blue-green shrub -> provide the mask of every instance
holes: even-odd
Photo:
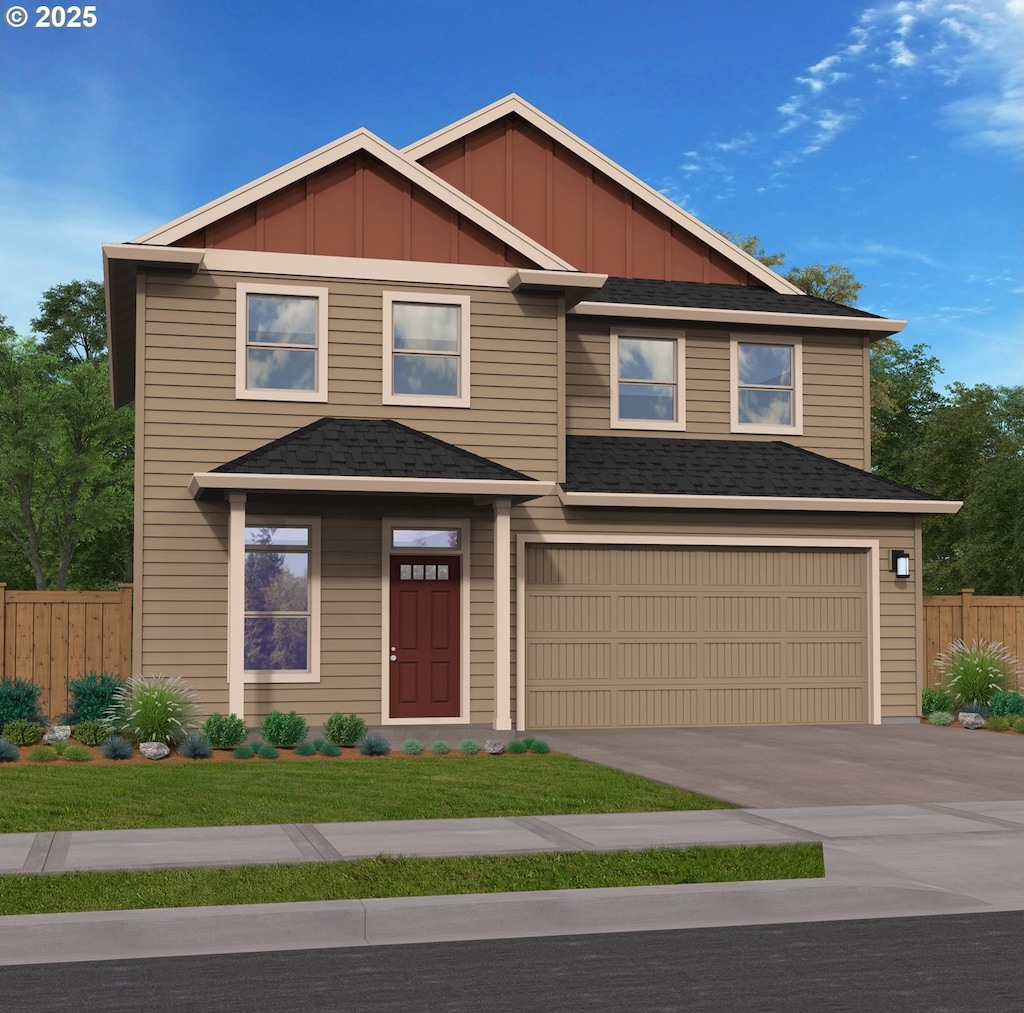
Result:
[[[384,737],[378,734],[371,733],[362,737],[356,742],[355,747],[362,755],[369,756],[382,756],[390,754],[390,745]]]
[[[271,745],[265,742],[260,742],[254,748],[254,753],[258,758],[272,760],[278,758],[278,750]]]
[[[121,735],[116,734],[112,734],[99,747],[101,754],[106,758],[113,760],[124,760],[129,759],[132,755],[132,747],[129,741]]]
[[[994,694],[990,702],[990,711],[992,715],[1001,716],[1024,715],[1024,695],[1014,691],[1000,691]]]
[[[7,762],[12,762],[17,760],[19,756],[19,750],[17,746],[8,739],[0,737],[0,763]]]
[[[953,715],[949,712],[937,711],[933,711],[928,716],[928,720],[930,724],[941,726],[946,726],[951,725],[954,721]]]
[[[412,756],[421,754],[424,750],[424,746],[422,742],[414,737],[404,740],[401,747],[403,754]]]
[[[235,759],[244,760],[250,760],[255,754],[255,747],[250,745],[243,745],[235,748],[232,754]]]
[[[550,751],[550,747],[546,741],[538,739],[533,739],[529,748],[532,753],[539,754],[546,754]]]
[[[433,742],[430,747],[432,752],[437,755],[447,755],[451,750],[451,746],[446,740],[438,739]]]
[[[230,750],[244,743],[249,731],[243,718],[233,714],[225,715],[215,712],[208,717],[204,723],[203,730],[212,747],[217,749]]]
[[[202,731],[192,730],[187,733],[178,746],[178,751],[187,758],[195,760],[208,759],[212,754],[212,747],[207,737]]]
[[[69,708],[67,716],[67,723],[74,725],[84,721],[103,719],[111,707],[116,690],[122,685],[124,680],[111,674],[92,671],[76,679],[68,680]]]
[[[42,686],[22,679],[2,679],[0,683],[0,728],[4,727],[8,722],[16,720],[29,721],[42,725],[44,723],[38,707],[39,699],[42,693]]]
[[[463,738],[458,745],[459,751],[466,755],[474,755],[480,752],[480,746],[477,740],[470,738]]]
[[[335,757],[339,756],[341,752],[341,748],[332,742],[328,741],[318,740],[317,751],[322,755],[326,757]]]
[[[308,757],[316,755],[317,751],[317,747],[313,742],[307,741],[299,741],[294,748],[295,754],[299,756]]]
[[[346,747],[354,746],[366,733],[366,721],[354,713],[346,715],[339,712],[335,712],[329,716],[324,725],[324,734],[335,745]]]
[[[509,742],[506,747],[506,751],[510,754],[517,755],[527,753],[528,747],[525,741],[520,739],[514,739]]]

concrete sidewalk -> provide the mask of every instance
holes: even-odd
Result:
[[[127,869],[330,861],[384,853],[422,856],[525,853],[549,851],[823,841],[826,869],[825,879],[589,890],[4,917],[0,918],[0,964],[13,964],[436,941],[1024,909],[1024,802],[997,801],[938,804],[855,806],[325,824],[0,835],[0,872],[30,874],[90,869]]]

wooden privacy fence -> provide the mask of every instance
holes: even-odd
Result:
[[[7,591],[5,583],[0,583],[0,673],[6,681],[18,678],[36,683],[44,687],[38,704],[43,714],[55,719],[67,708],[67,680],[94,671],[129,677],[131,664],[132,584],[120,584],[116,591]]]
[[[934,658],[955,640],[962,639],[968,643],[974,640],[1000,642],[1024,664],[1024,596],[975,596],[972,589],[963,589],[959,595],[941,596],[924,596],[924,610],[926,665],[926,686],[936,686],[937,672]]]

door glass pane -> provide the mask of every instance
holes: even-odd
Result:
[[[412,568],[413,572],[412,577],[413,580],[422,580],[424,575],[424,569],[423,565],[414,564]]]
[[[453,305],[441,305],[395,302],[392,307],[395,351],[400,349],[420,351],[459,352],[459,323],[460,307]]]
[[[437,580],[437,566],[434,564],[425,564],[425,579],[430,580]]]
[[[449,580],[449,564],[439,564],[437,567],[437,575],[439,580]]]
[[[412,567],[408,564],[400,564],[400,579],[405,580],[410,580],[412,575]]]

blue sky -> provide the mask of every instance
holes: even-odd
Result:
[[[788,266],[835,262],[849,266],[864,284],[860,307],[910,321],[901,341],[928,344],[944,368],[942,383],[1021,383],[1024,358],[1022,303],[1022,158],[1024,154],[1024,0],[902,0],[869,4],[837,0],[721,1],[522,0],[513,6],[454,0],[335,3],[310,0],[97,0],[95,28],[36,28],[33,3],[24,28],[0,24],[0,312],[24,334],[44,288],[74,278],[101,278],[100,243],[128,240],[362,125],[399,147],[514,91],[713,227],[759,236],[768,252],[786,251]]]

